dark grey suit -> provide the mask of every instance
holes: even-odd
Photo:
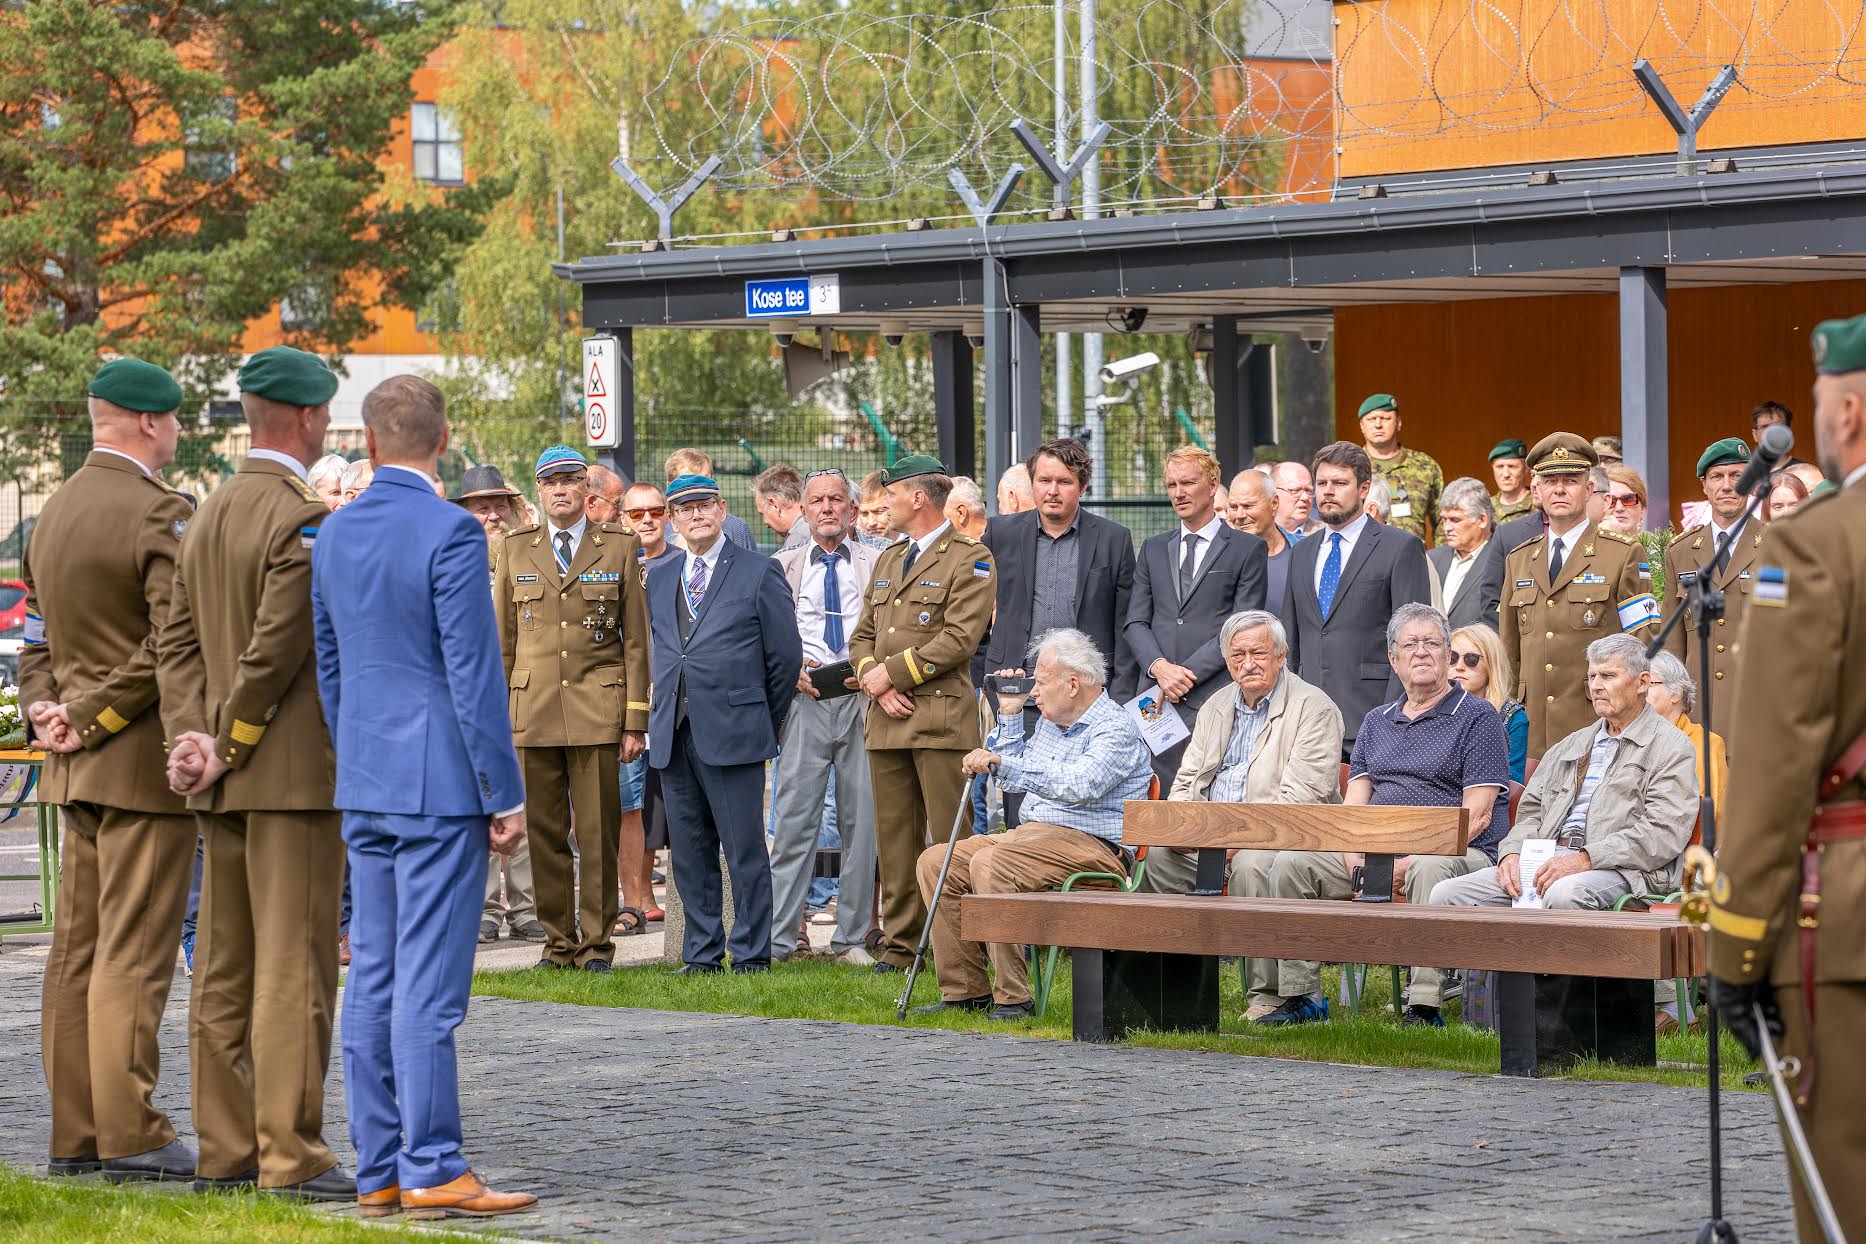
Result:
[[[1445,599],[1446,613],[1453,629],[1482,623],[1494,630],[1498,628],[1503,559],[1495,554],[1493,538],[1478,554],[1475,562],[1467,572],[1455,597]],[[1443,583],[1450,570],[1455,554],[1449,546],[1442,545],[1428,550],[1427,557]]]
[[[1290,644],[1288,664],[1302,679],[1322,688],[1343,714],[1345,724],[1344,759],[1351,748],[1363,717],[1376,706],[1396,699],[1403,690],[1387,659],[1385,630],[1393,613],[1402,603],[1430,603],[1430,581],[1424,545],[1412,534],[1369,520],[1349,552],[1327,619],[1322,618],[1315,585],[1318,560],[1327,556],[1332,533],[1325,529],[1298,544],[1291,556],[1286,596],[1281,613]]]
[[[1153,681],[1149,668],[1160,658],[1190,669],[1197,680],[1193,689],[1178,705],[1188,728],[1197,710],[1229,677],[1217,642],[1220,629],[1232,613],[1267,607],[1267,546],[1261,538],[1220,524],[1213,547],[1203,553],[1185,600],[1180,598],[1178,580],[1183,526],[1146,539],[1136,562],[1125,634],[1137,668],[1137,689]],[[1169,783],[1184,748],[1183,744],[1155,758],[1155,770]]]
[[[1123,629],[1127,617],[1135,563],[1131,531],[1121,525],[1081,509],[1075,537],[1077,544],[1075,627],[1089,636],[1110,662],[1108,691],[1118,701],[1130,700],[1136,692],[1136,669]],[[989,519],[983,538],[997,566],[996,608],[984,654],[987,671],[1024,666],[1031,634],[1040,515],[1035,510]]]

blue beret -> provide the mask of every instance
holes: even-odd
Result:
[[[682,474],[669,482],[665,494],[666,503],[671,506],[684,502],[719,496],[719,488],[715,481],[707,476],[695,474]]]
[[[547,447],[538,457],[535,468],[535,478],[542,479],[549,475],[568,473],[587,469],[588,463],[581,453],[566,445],[559,444]]]

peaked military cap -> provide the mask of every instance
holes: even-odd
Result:
[[[1542,438],[1531,451],[1527,461],[1530,468],[1536,475],[1570,474],[1584,473],[1598,465],[1598,454],[1589,441],[1573,433],[1558,432]]]

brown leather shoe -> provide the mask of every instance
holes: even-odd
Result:
[[[469,1170],[457,1179],[439,1187],[401,1190],[400,1202],[404,1215],[412,1219],[435,1219],[451,1215],[479,1217],[500,1215],[519,1211],[536,1204],[538,1197],[524,1193],[500,1193],[490,1190]]]
[[[398,1185],[392,1185],[373,1192],[359,1194],[356,1199],[359,1215],[363,1217],[385,1217],[395,1214],[401,1207],[401,1191]]]

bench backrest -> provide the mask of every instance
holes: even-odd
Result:
[[[1469,812],[1464,808],[1267,804],[1155,801],[1127,801],[1124,812],[1123,839],[1128,847],[1214,848],[1313,851],[1354,851],[1374,854],[1463,856],[1468,844]]]

